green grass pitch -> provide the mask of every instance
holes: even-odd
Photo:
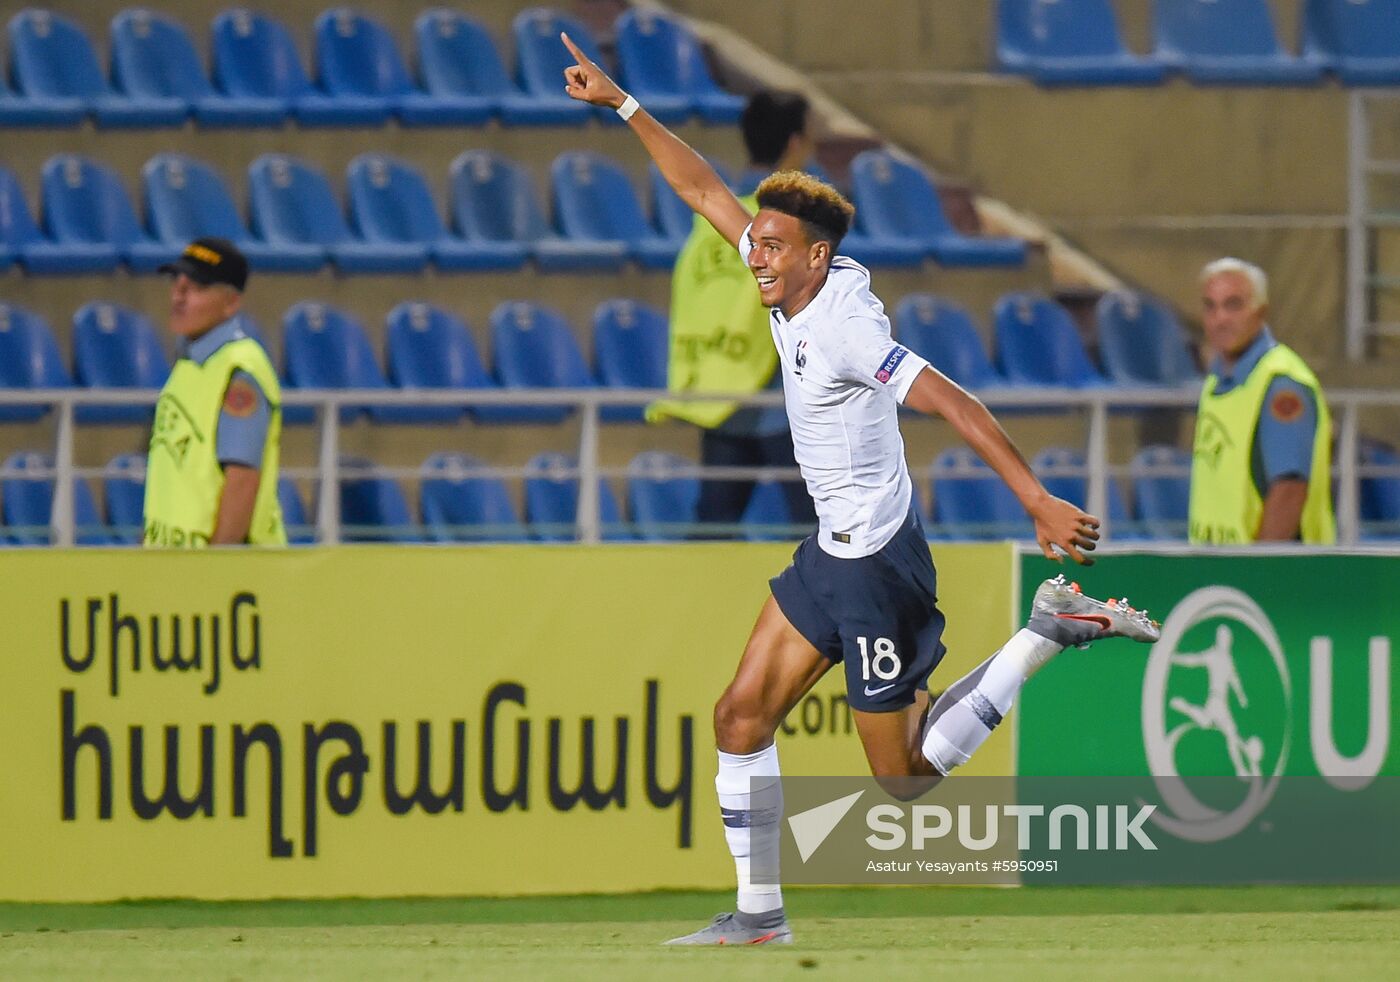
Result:
[[[866,889],[793,889],[786,896],[798,944],[751,949],[667,949],[657,942],[692,929],[730,903],[729,893],[665,893],[610,897],[232,903],[156,902],[101,905],[0,905],[0,979],[38,978],[324,979],[649,979],[714,981],[736,972],[765,980],[840,977],[884,980],[1091,979],[1392,979],[1400,957],[1400,887],[1267,887],[1220,888],[1083,887]]]

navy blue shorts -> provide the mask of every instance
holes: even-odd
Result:
[[[789,567],[769,582],[773,596],[790,623],[828,659],[845,665],[849,705],[858,710],[876,712],[901,710],[914,702],[916,691],[926,689],[928,677],[947,651],[941,640],[946,618],[936,606],[936,572],[918,515],[912,510],[904,525],[882,549],[869,556],[850,559],[837,558],[822,550],[813,534],[800,543]]]

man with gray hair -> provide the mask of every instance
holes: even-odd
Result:
[[[1320,545],[1335,542],[1335,526],[1330,489],[1330,417],[1319,380],[1296,353],[1275,339],[1266,322],[1268,310],[1268,279],[1259,267],[1235,258],[1221,258],[1204,266],[1199,278],[1205,339],[1212,357],[1199,404],[1194,440],[1189,516],[1189,539],[1198,544],[1240,544],[1258,541],[1301,541]]]

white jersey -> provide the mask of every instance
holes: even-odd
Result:
[[[771,307],[770,324],[783,373],[785,400],[797,462],[812,498],[819,521],[818,542],[823,551],[840,558],[858,558],[876,553],[892,538],[907,518],[913,493],[896,412],[927,361],[892,340],[890,324],[880,300],[870,290],[870,273],[856,261],[839,255],[833,259],[825,284],[804,309],[790,319]],[[753,245],[747,228],[738,245],[745,262]]]

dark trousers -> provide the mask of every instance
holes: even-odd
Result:
[[[796,467],[790,432],[767,436],[737,436],[704,429],[701,444],[701,461],[704,466],[748,467]],[[703,480],[696,514],[700,523],[738,524],[753,492],[756,482],[737,480]],[[780,482],[793,524],[815,524],[816,518],[812,501],[803,482],[799,479]]]

